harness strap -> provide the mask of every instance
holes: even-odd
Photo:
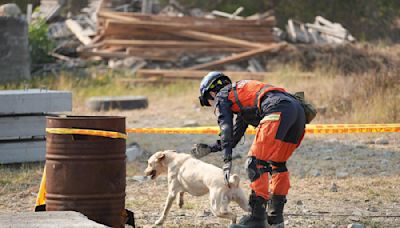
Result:
[[[286,166],[286,162],[277,162],[269,160],[267,161],[256,159],[257,160],[257,164],[262,166],[264,167],[259,168],[259,170],[261,173],[262,174],[268,172],[272,175],[272,174],[284,172],[287,172],[288,170]],[[278,167],[273,169],[271,166],[271,165],[276,167]]]
[[[238,96],[237,87],[236,83],[232,83],[232,87],[235,99],[236,104],[239,106],[240,112],[243,110],[243,106],[240,101]],[[267,89],[273,86],[266,84],[258,91],[257,92],[254,101],[254,107],[257,107],[258,105],[259,99],[260,94],[261,94]]]
[[[241,113],[242,109],[243,111],[243,106],[240,101],[238,95],[237,90],[236,86],[237,87],[236,83],[234,83],[232,84],[233,94],[234,92],[235,101],[239,107]]]
[[[256,96],[254,100],[254,106],[257,107],[258,107],[258,104],[260,97],[259,98],[260,94],[261,94],[267,89],[273,86],[266,84],[256,93]]]

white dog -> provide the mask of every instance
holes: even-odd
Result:
[[[157,152],[148,159],[148,166],[145,171],[145,175],[150,176],[152,180],[162,173],[168,172],[168,195],[164,209],[160,218],[154,223],[160,226],[164,221],[174,199],[178,196],[178,205],[181,209],[183,205],[183,196],[185,191],[194,196],[201,196],[210,193],[209,197],[210,201],[211,212],[216,216],[223,218],[231,219],[232,223],[236,223],[236,215],[229,211],[228,208],[230,201],[235,201],[244,211],[249,211],[248,199],[239,185],[240,179],[238,175],[231,175],[230,180],[230,188],[225,185],[222,169],[210,164],[201,161],[194,158],[190,155],[176,152],[171,150]]]

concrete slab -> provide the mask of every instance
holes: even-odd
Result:
[[[23,162],[44,161],[46,152],[46,143],[45,139],[40,141],[29,141],[0,143],[0,164],[20,163]]]
[[[0,83],[5,83],[14,81],[19,81],[26,80],[31,78],[30,71],[30,56],[28,42],[28,25],[25,19],[10,17],[0,17]]]
[[[3,228],[106,228],[107,226],[97,223],[89,219],[81,213],[73,211],[51,211],[49,212],[22,212],[0,213],[0,227]]]
[[[26,114],[39,113],[66,112],[72,111],[72,93],[68,91],[58,91],[35,89],[31,89],[27,90],[0,90],[0,115]]]
[[[0,140],[13,139],[22,139],[36,137],[44,137],[46,134],[45,130],[46,124],[46,116],[8,116],[4,117],[0,116]]]

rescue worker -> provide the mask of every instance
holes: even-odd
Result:
[[[220,138],[214,145],[200,144],[195,144],[192,152],[195,157],[202,157],[211,152],[223,151],[224,164],[223,169],[225,182],[227,186],[232,166],[232,150],[239,142],[249,125],[257,127],[254,141],[248,154],[246,169],[251,182],[250,186],[252,190],[249,199],[249,204],[251,208],[251,213],[240,220],[239,224],[233,224],[229,227],[267,227],[268,223],[274,227],[284,227],[283,209],[290,185],[289,180],[289,174],[286,166],[286,162],[301,142],[304,136],[306,120],[304,110],[300,102],[292,95],[288,93],[282,88],[272,86],[256,80],[242,80],[232,84],[229,77],[220,72],[213,71],[207,74],[200,83],[200,105],[205,106],[214,106],[217,114],[220,131]],[[266,214],[266,206],[269,199],[268,214]],[[235,124],[233,121],[234,113],[236,115]],[[269,174],[273,175],[269,183]],[[269,186],[272,194],[269,196]]]

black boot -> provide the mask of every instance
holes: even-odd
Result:
[[[283,215],[284,205],[286,202],[286,196],[284,195],[271,195],[270,200],[268,208],[268,223],[272,226],[270,227],[283,228],[284,226],[284,220]]]
[[[267,217],[266,210],[266,201],[263,197],[259,196],[256,196],[253,192],[250,196],[249,200],[249,204],[251,208],[251,214],[243,217],[240,219],[239,224],[232,224],[228,227],[230,228],[264,228],[268,227]]]

